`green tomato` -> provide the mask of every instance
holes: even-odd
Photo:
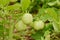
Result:
[[[34,29],[39,30],[44,28],[44,22],[40,20],[39,21],[35,21],[34,24],[33,28],[34,26]]]
[[[33,19],[33,16],[31,14],[27,13],[23,15],[22,20],[25,24],[29,24],[32,23]]]
[[[18,31],[24,30],[28,28],[27,27],[22,21],[19,21],[15,26]]]

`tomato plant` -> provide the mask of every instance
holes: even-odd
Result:
[[[0,0],[0,40],[60,40],[60,0]]]

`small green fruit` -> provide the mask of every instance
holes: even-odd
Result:
[[[23,15],[22,20],[25,24],[29,24],[32,23],[33,19],[33,16],[31,14],[27,13]]]
[[[21,21],[19,21],[15,26],[17,30],[22,31],[20,30],[24,30],[28,27]]]
[[[39,21],[35,21],[34,24],[34,29],[39,30],[44,28],[44,22],[40,20]]]

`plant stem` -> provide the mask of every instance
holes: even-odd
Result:
[[[13,30],[14,26],[12,25],[11,24],[9,31],[9,39],[7,40],[12,40],[13,34]]]

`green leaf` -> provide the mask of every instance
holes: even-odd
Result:
[[[41,40],[44,40],[44,37],[41,37]]]
[[[40,16],[45,14],[45,10],[46,9],[43,8],[39,9],[39,11],[37,15]]]
[[[53,22],[53,25],[55,32],[60,32],[60,24],[58,24],[55,22]]]
[[[58,14],[59,23],[60,25],[60,11],[59,9]]]
[[[53,8],[47,8],[46,11],[46,13],[50,16],[53,21],[58,22],[58,18],[57,13]]]
[[[59,21],[60,17],[59,19],[58,14],[53,8],[47,8],[46,13],[47,11],[47,13],[51,18],[51,19],[53,22],[52,23],[55,31],[58,32],[60,31],[60,25]]]
[[[40,18],[40,19],[44,21],[44,22],[49,19],[50,22],[51,18],[48,14],[42,14]]]
[[[49,19],[50,21],[51,19],[51,17],[46,13],[44,8],[40,9],[37,15],[38,15],[38,18],[39,16],[41,20],[45,21]]]
[[[37,15],[36,14],[35,19],[37,19],[39,17],[41,20],[46,21],[47,20],[45,14],[45,10],[46,9],[43,8],[39,9],[39,11]]]
[[[45,26],[44,31],[48,30],[52,31],[53,30],[53,26],[52,23],[49,23],[45,24]]]
[[[45,35],[45,40],[50,40],[50,34],[46,36]]]
[[[46,30],[48,31],[45,31],[44,36],[45,36],[45,40],[50,40],[50,31]]]
[[[5,10],[12,10],[10,11],[15,10],[19,10],[21,6],[19,5],[21,4],[17,3],[16,4],[9,6],[5,7]]]
[[[31,0],[21,0],[21,4],[22,8],[23,11],[27,10],[28,6],[29,7],[31,2],[29,1]]]
[[[48,29],[46,32],[45,30],[44,36],[46,36],[50,34],[50,31]]]
[[[32,38],[36,40],[41,40],[41,36],[43,35],[42,31],[38,30],[40,31],[38,31],[34,34],[31,35]]]
[[[0,0],[0,6],[5,6],[9,4],[10,0]]]
[[[0,25],[0,36],[3,36],[3,31],[4,33],[3,27],[4,26]]]
[[[56,1],[52,2],[47,3],[49,4],[47,5],[52,6],[56,5]]]

